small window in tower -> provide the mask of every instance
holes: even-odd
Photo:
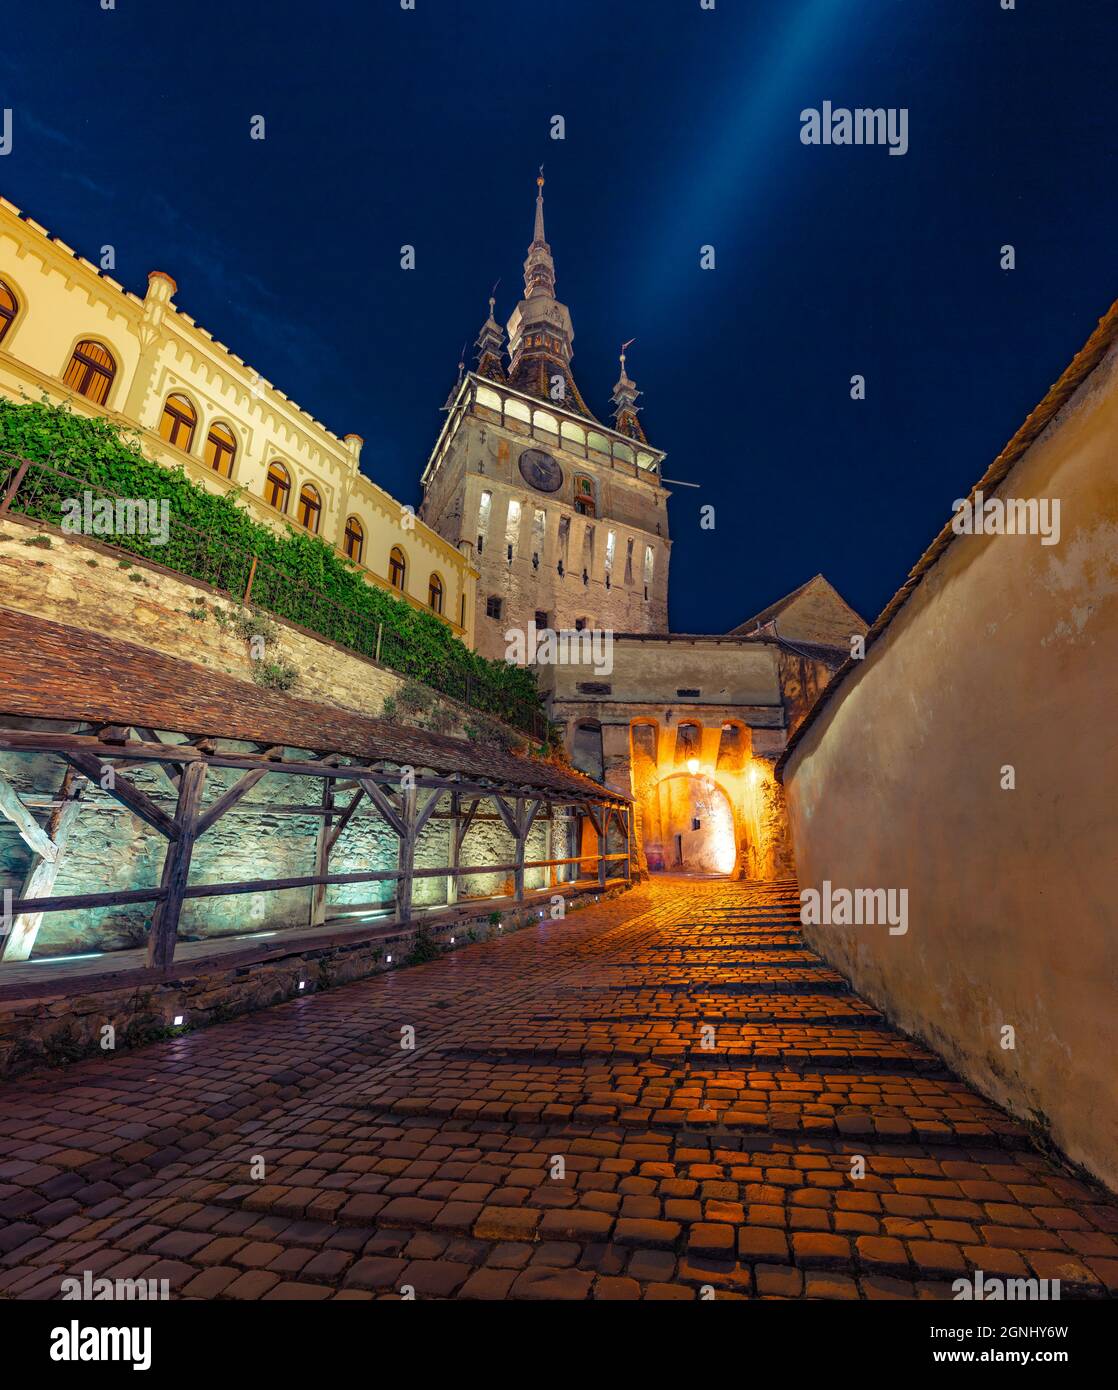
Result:
[[[546,531],[546,512],[542,509],[534,509],[532,532],[532,563],[534,568],[538,568],[542,558]]]
[[[654,553],[651,546],[646,546],[644,557],[643,579],[644,585],[644,596],[646,600],[649,598],[651,586],[653,581],[654,565]]]
[[[508,562],[512,561],[518,542],[521,514],[521,504],[519,500],[513,499],[509,503],[505,532],[506,553]]]
[[[572,448],[578,452],[584,453],[586,448],[586,432],[582,427],[564,420],[561,425],[561,443],[568,448]]]
[[[502,600],[499,596],[493,595],[488,595],[486,601],[486,616],[491,619],[500,620],[502,612]]]
[[[610,529],[607,533],[605,556],[605,581],[607,589],[611,587],[616,543],[616,532]]]
[[[479,554],[483,553],[490,520],[492,501],[492,492],[485,490],[480,494],[477,528],[477,550]]]
[[[630,587],[633,582],[633,570],[634,540],[630,538],[627,542],[625,570],[625,584]]]
[[[586,629],[588,625],[588,618],[584,616],[581,616],[575,619],[575,630],[580,632]]]
[[[592,517],[596,515],[596,497],[593,479],[585,475],[575,475],[574,482],[574,508],[579,514]]]
[[[549,616],[547,612],[542,610],[536,610],[534,614],[534,620],[537,630],[543,630],[549,628]]]

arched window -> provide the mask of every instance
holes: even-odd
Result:
[[[592,517],[596,516],[596,499],[593,479],[585,475],[574,475],[574,492],[573,499],[576,512],[583,515]]]
[[[96,404],[105,404],[117,369],[115,360],[106,347],[94,340],[83,340],[76,345],[63,377],[64,384]]]
[[[275,461],[269,465],[265,486],[265,500],[278,511],[286,513],[290,495],[291,484],[289,473],[282,463]]]
[[[406,578],[406,560],[402,550],[398,547],[392,547],[389,559],[389,581],[392,586],[402,591],[404,590]]]
[[[13,291],[4,281],[0,279],[0,342],[4,339],[18,310],[18,302]]]
[[[236,438],[229,427],[220,423],[214,423],[210,428],[205,442],[204,455],[207,464],[222,476],[230,479],[236,452]]]
[[[344,535],[344,552],[346,556],[356,563],[361,563],[363,554],[364,538],[363,526],[357,517],[349,516],[346,521]]]
[[[187,452],[191,449],[197,417],[194,407],[186,397],[176,393],[169,396],[165,404],[160,424],[159,431],[163,439]]]
[[[679,725],[677,729],[675,756],[676,765],[686,764],[700,759],[701,753],[701,728],[697,723],[685,722]]]
[[[429,580],[428,606],[437,614],[443,614],[444,586],[441,577],[436,573],[432,573]]]
[[[313,533],[318,533],[321,509],[321,501],[318,491],[310,484],[304,484],[299,494],[298,511],[298,519],[300,524]]]

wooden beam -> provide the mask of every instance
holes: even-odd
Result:
[[[518,834],[518,817],[519,805],[515,811],[500,794],[494,792],[491,797],[509,834],[515,839]]]
[[[244,775],[199,816],[195,832],[195,838],[199,837],[215,824],[221,817],[239,802],[268,774],[269,769],[256,769]],[[326,781],[324,788],[330,788],[331,784]]]
[[[63,756],[81,753],[108,760],[124,758],[131,762],[186,762],[204,758],[211,767],[250,769],[267,764],[271,769],[299,776],[340,779],[344,787],[349,781],[372,782],[391,788],[401,780],[399,772],[388,772],[377,766],[345,763],[335,767],[316,760],[280,759],[259,754],[207,752],[218,740],[199,737],[196,743],[172,744],[131,741],[123,747],[105,743],[91,735],[10,729],[0,726],[0,751],[57,753]],[[438,788],[487,797],[502,792],[513,794],[509,783],[483,779],[467,780],[452,775],[420,775],[414,780],[418,789]],[[622,798],[604,803],[599,795],[595,802],[589,792],[583,797],[526,782],[517,785],[515,794],[541,797],[556,805],[584,808],[593,804],[627,804]]]
[[[524,901],[526,844],[532,824],[542,804],[539,800],[530,802],[518,798],[516,822],[516,861],[517,867],[514,871],[514,895],[517,901]]]
[[[402,840],[407,832],[405,821],[383,788],[370,778],[359,776],[357,781],[383,817]]]
[[[334,808],[335,783],[325,779],[322,784],[322,804],[326,814],[318,826],[316,837],[316,874],[323,876],[329,873],[329,860],[333,841],[331,837],[332,823],[331,816]],[[311,888],[309,910],[309,925],[313,927],[323,925],[326,920],[326,904],[328,885],[322,881]]]
[[[448,905],[455,905],[458,900],[458,879],[461,875],[460,865],[462,847],[471,825],[477,816],[482,797],[474,798],[464,817],[461,814],[461,794],[455,791],[452,795],[452,816],[449,869],[447,883],[447,897]],[[497,815],[490,819],[501,819]]]
[[[161,878],[161,889],[166,894],[157,905],[152,918],[148,941],[148,967],[168,969],[173,962],[179,921],[198,825],[198,813],[207,768],[203,761],[186,766],[181,779],[179,798],[174,824],[175,836],[169,840]]]
[[[103,763],[97,756],[81,752],[70,752],[63,755],[67,761],[102,790],[122,803],[137,816],[169,839],[177,838],[178,826],[148,795],[132,785],[128,780],[116,773],[111,764]],[[111,772],[110,785],[105,785],[103,779],[106,769]],[[189,765],[205,768],[205,763],[200,762]]]
[[[351,800],[345,808],[337,822],[330,831],[329,838],[329,847],[331,851],[349,823],[358,805],[364,795],[364,790],[358,787]],[[332,786],[337,790],[337,783],[326,783],[323,785]]]
[[[47,833],[56,852],[51,858],[40,857],[25,880],[19,897],[24,900],[48,897],[56,879],[70,832],[79,812],[85,785],[70,768],[66,768],[59,794],[59,804],[49,819]],[[14,916],[10,931],[0,945],[0,961],[21,961],[29,959],[44,915],[41,911],[22,911]]]
[[[415,835],[417,840],[431,817],[438,802],[444,793],[442,788],[430,791],[428,799],[423,808],[416,816],[415,829]]]
[[[398,870],[400,876],[397,880],[396,901],[396,914],[399,921],[404,922],[410,920],[412,912],[414,856],[417,837],[417,791],[413,784],[401,789],[402,814],[400,818],[403,830],[399,837],[398,854]]]
[[[57,856],[56,848],[51,838],[22,802],[7,778],[0,774],[0,812],[15,825],[22,839],[35,853],[45,860],[53,861]]]

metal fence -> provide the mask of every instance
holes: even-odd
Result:
[[[132,523],[132,529],[117,527],[102,536],[92,527],[93,538],[117,551],[140,556],[168,570],[211,586],[236,602],[286,620],[428,686],[437,691],[542,740],[547,737],[548,721],[540,703],[524,700],[487,677],[449,660],[435,664],[424,661],[409,638],[388,620],[378,620],[234,544],[218,532],[200,530],[175,515],[172,498],[166,540],[155,543],[136,509],[137,499],[127,499],[85,479],[43,463],[0,451],[0,515],[8,513],[58,526],[68,517],[63,504],[74,498],[83,504],[88,493],[94,518],[97,502],[110,502],[116,517]],[[403,603],[385,594],[387,602]]]

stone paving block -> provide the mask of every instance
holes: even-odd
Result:
[[[952,1278],[980,1269],[991,1278],[1060,1278],[1072,1297],[1118,1294],[1118,1202],[1091,1183],[1070,1178],[1031,1147],[1021,1126],[962,1084],[929,1051],[895,1033],[799,940],[795,885],[655,882],[573,914],[542,952],[534,928],[386,977],[373,977],[314,997],[314,1036],[294,1033],[283,1007],[195,1034],[187,1073],[172,1042],[75,1066],[51,1078],[49,1093],[31,1079],[8,1087],[0,1118],[0,1295],[12,1299],[57,1297],[61,1274],[74,1266],[126,1278],[164,1271],[176,1297],[284,1300],[396,1298],[409,1281],[421,1298],[635,1301],[716,1298],[950,1299]],[[394,1072],[401,1009],[425,1036],[453,1035]],[[268,1182],[246,1180],[245,1146],[268,1155]],[[715,1019],[716,1051],[698,1047],[699,1025]],[[850,1155],[866,1156],[865,1177],[851,1178]],[[88,1103],[109,1076],[113,1101]],[[562,1180],[550,1177],[555,1154],[566,1162]]]

